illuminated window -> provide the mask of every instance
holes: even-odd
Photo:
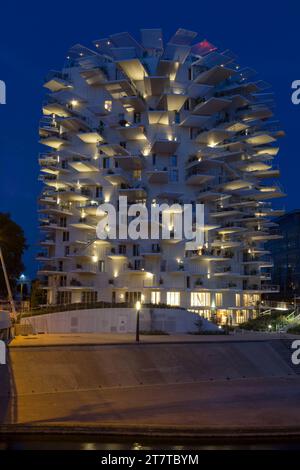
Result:
[[[241,306],[241,295],[239,294],[235,294],[235,302],[237,307]]]
[[[199,307],[200,306],[210,306],[210,303],[211,297],[209,292],[192,292],[191,295],[191,306]]]
[[[223,300],[223,294],[221,293],[216,293],[215,296],[215,302],[216,306],[222,306]]]
[[[137,169],[139,170],[133,170],[133,178],[136,179],[141,180],[142,174],[141,170]]]
[[[113,111],[112,110],[112,101],[110,100],[105,100],[104,102],[104,106],[105,110],[107,110],[109,112]]]
[[[160,292],[156,291],[152,291],[154,292],[151,292],[151,303],[154,304],[159,304],[160,302]]]
[[[244,294],[244,305],[247,306],[255,306],[260,300],[260,296],[257,294]]]
[[[178,292],[167,292],[167,305],[175,306],[179,306],[180,304],[180,293]]]

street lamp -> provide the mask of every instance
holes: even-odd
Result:
[[[23,300],[23,291],[24,281],[26,280],[26,276],[22,273],[19,278],[20,286],[20,299],[22,303]]]
[[[139,321],[141,306],[141,302],[139,301],[137,301],[135,306],[136,310],[136,342],[139,342]]]

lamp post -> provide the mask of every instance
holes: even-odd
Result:
[[[137,301],[135,306],[136,310],[136,342],[139,342],[139,321],[140,317],[141,303],[140,301]]]
[[[23,274],[21,274],[19,279],[20,285],[20,299],[22,303],[23,300],[23,289],[24,283],[26,279],[26,276]]]

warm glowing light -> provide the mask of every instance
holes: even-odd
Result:
[[[71,101],[71,105],[73,106],[77,106],[78,105],[78,101],[74,99],[72,100]]]
[[[213,148],[217,146],[217,143],[213,141],[211,141],[210,143],[209,141],[208,147]]]
[[[141,308],[141,302],[139,301],[137,301],[135,307],[138,312]]]
[[[92,258],[92,260],[95,264],[98,260],[98,256],[97,255],[93,255]]]

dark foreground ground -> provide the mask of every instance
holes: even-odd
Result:
[[[38,431],[40,435],[52,433],[78,433],[145,438],[150,437],[192,439],[199,438],[208,439],[241,438],[251,439],[287,438],[296,442],[300,434],[300,366],[293,366],[291,362],[291,336],[255,335],[250,334],[226,337],[142,337],[142,344],[135,345],[128,336],[90,335],[53,335],[18,338],[10,345],[7,366],[0,366],[0,429],[2,433],[25,432],[29,434]],[[0,442],[8,439],[3,433]]]

